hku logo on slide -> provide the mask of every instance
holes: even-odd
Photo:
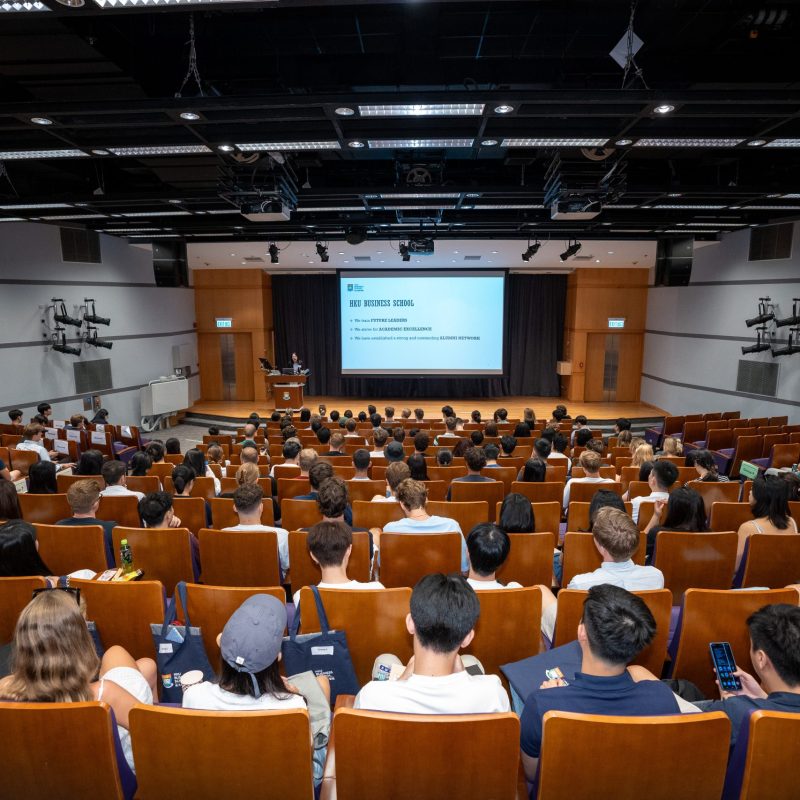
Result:
[[[363,292],[364,287],[360,284],[354,283],[347,283],[347,292]]]

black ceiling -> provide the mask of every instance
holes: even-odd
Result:
[[[635,9],[634,30],[644,43],[623,89],[623,69],[608,55],[629,26],[630,3],[607,0],[480,2],[337,3],[310,0],[133,9],[101,7],[93,0],[76,10],[45,0],[46,12],[4,13],[16,0],[0,1],[0,216],[30,218],[78,217],[74,222],[123,235],[126,229],[143,238],[180,234],[190,241],[210,241],[219,232],[250,239],[341,238],[350,226],[366,226],[369,233],[398,239],[422,225],[457,238],[570,234],[602,238],[650,238],[690,231],[711,239],[717,231],[799,216],[800,208],[800,84],[795,82],[800,9],[797,4],[722,0],[646,0]],[[482,104],[477,115],[365,117],[359,105]],[[279,189],[294,209],[288,221],[250,222],[236,212],[242,202],[260,203]],[[603,204],[603,211],[590,220],[551,219],[545,188],[563,198]],[[191,145],[202,152],[174,155],[114,154],[111,149]],[[589,147],[511,146],[508,139],[587,140]],[[190,62],[189,29],[193,14],[199,83],[190,73],[178,98]],[[431,146],[373,146],[376,140],[433,139]],[[331,142],[337,149],[295,150],[297,142]],[[69,150],[72,158],[26,152]],[[188,110],[201,116],[192,122],[179,117]],[[654,110],[663,103],[675,108],[665,115]],[[34,116],[53,121],[47,126],[31,123]],[[356,111],[348,117],[335,113],[341,107]]]

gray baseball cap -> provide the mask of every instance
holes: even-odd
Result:
[[[258,594],[250,597],[235,611],[226,624],[220,637],[220,648],[222,659],[237,671],[254,675],[264,670],[276,660],[281,650],[283,635],[287,620],[286,605],[270,595]],[[252,679],[257,698],[260,696],[260,691],[254,678]]]
[[[385,456],[388,462],[404,461],[404,451],[403,446],[400,442],[392,441],[385,447]]]

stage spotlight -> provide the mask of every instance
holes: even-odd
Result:
[[[576,240],[570,242],[569,246],[567,248],[564,252],[560,254],[560,259],[562,262],[575,255],[581,250],[582,245]]]
[[[541,246],[541,242],[537,241],[533,244],[528,243],[528,246],[526,250],[521,256],[522,260],[525,262],[529,262],[532,257],[536,255]]]
[[[410,253],[407,244],[401,241],[398,248],[402,258],[402,262],[410,262]]]
[[[268,247],[268,251],[270,256],[271,263],[275,264],[279,263],[279,249],[275,243],[271,242]]]
[[[87,304],[87,309],[84,315],[84,320],[88,323],[95,325],[103,325],[107,326],[110,325],[110,318],[104,318],[96,315],[95,303],[94,299],[89,298],[85,298],[84,302]]]
[[[64,328],[56,328],[54,333],[52,335],[52,349],[57,352],[78,356],[81,356],[81,349],[67,345],[66,334]]]
[[[798,313],[800,310],[800,298],[793,298],[793,303],[792,316],[781,320],[776,320],[776,325],[778,328],[783,327],[790,326],[794,327],[800,325],[800,314]]]
[[[787,345],[782,348],[772,348],[772,356],[776,357],[800,353],[800,327],[794,327],[790,329]]]
[[[748,347],[741,347],[742,355],[747,354],[756,353],[766,351],[771,349],[770,343],[766,341],[766,326],[761,326],[757,328],[757,335],[756,344]]]
[[[97,328],[91,325],[88,325],[85,339],[85,343],[88,345],[99,348],[112,349],[113,345],[113,342],[99,339],[97,335]]]
[[[329,260],[328,247],[320,242],[316,242],[316,250],[319,256],[322,263],[327,263]]]
[[[774,308],[770,302],[771,298],[769,297],[760,297],[758,305],[758,315],[757,317],[745,320],[748,327],[760,326],[775,319]]]
[[[63,299],[57,298],[53,298],[52,301],[54,304],[54,321],[63,325],[70,325],[78,328],[82,328],[83,321],[69,316]]]

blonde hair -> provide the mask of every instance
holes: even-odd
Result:
[[[8,699],[31,702],[71,702],[94,700],[91,685],[101,665],[83,615],[73,596],[63,591],[53,590],[38,594],[23,610],[18,619],[13,639],[14,653],[12,660],[12,673],[3,692]]]
[[[631,466],[639,466],[648,461],[652,461],[654,457],[652,445],[646,444],[640,444],[635,450],[632,457]]]
[[[663,455],[672,455],[679,456],[683,454],[683,450],[681,441],[675,437],[667,436],[663,442]]]
[[[237,469],[235,477],[238,485],[241,486],[252,484],[257,484],[260,475],[259,468],[256,464],[250,463],[244,463]]]
[[[224,456],[224,452],[220,446],[216,444],[213,444],[208,447],[206,454],[207,461],[210,463],[220,464],[223,460]]]
[[[420,508],[424,509],[427,501],[427,486],[422,482],[407,478],[400,483],[395,492],[398,501],[407,508],[411,510]]]
[[[629,447],[631,455],[633,455],[639,446],[646,444],[645,438],[640,437],[634,437],[630,440]]]
[[[580,455],[579,460],[580,466],[588,473],[597,473],[601,467],[602,461],[600,454],[592,450],[584,450]]]
[[[91,512],[95,504],[99,501],[100,495],[100,485],[98,481],[91,479],[89,480],[82,480],[71,484],[67,491],[67,501],[74,513],[84,514]]]
[[[617,446],[622,447],[630,444],[632,440],[632,436],[629,430],[624,430],[619,433],[617,441]]]

